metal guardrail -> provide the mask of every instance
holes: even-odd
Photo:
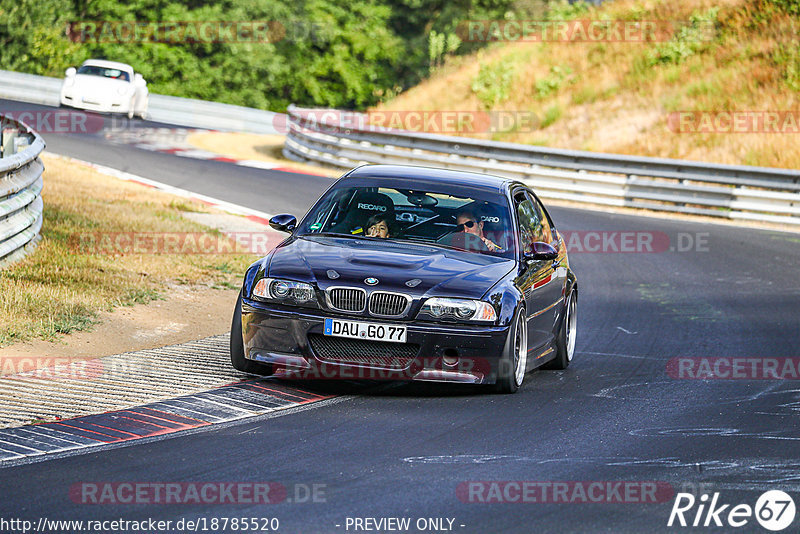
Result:
[[[44,167],[38,156],[46,148],[42,137],[23,123],[0,116],[0,146],[2,150],[0,161],[0,269],[21,258],[32,250],[38,242],[43,219],[43,205],[41,194],[43,187],[42,175]]]
[[[288,133],[282,154],[294,160],[347,168],[366,163],[406,163],[488,173],[518,179],[530,185],[544,198],[745,220],[800,225],[800,171],[774,168],[726,165],[671,159],[640,157],[559,149],[398,130],[367,125],[366,120],[354,113],[334,110],[307,109],[290,106],[288,110]]]
[[[154,94],[150,93],[147,116],[149,120],[188,127],[261,134],[275,134],[282,129],[286,118],[281,114],[252,108],[199,100]],[[0,70],[0,98],[53,106],[59,106],[62,79]]]

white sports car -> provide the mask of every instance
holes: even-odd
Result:
[[[60,96],[61,105],[99,112],[122,113],[133,119],[135,114],[145,119],[148,103],[148,91],[145,79],[128,64],[102,60],[87,60],[77,70],[73,67],[66,69],[66,77],[62,85]]]

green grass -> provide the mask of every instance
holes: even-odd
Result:
[[[659,64],[679,64],[699,51],[704,49],[714,37],[714,31],[716,26],[719,9],[715,7],[702,12],[696,11],[691,15],[689,23],[681,27],[670,40],[659,44],[653,49],[648,52],[648,63],[652,66]]]
[[[573,70],[569,67],[551,66],[549,75],[535,81],[536,97],[544,100],[560,90],[563,85],[576,82],[576,78],[572,77]]]
[[[489,63],[481,65],[478,75],[474,79],[470,88],[486,109],[490,109],[508,99],[510,89],[514,82],[515,78],[515,68],[513,64],[506,62],[499,62],[495,63]]]
[[[563,109],[558,104],[554,104],[545,110],[545,114],[540,127],[543,129],[546,128],[557,121],[561,117],[563,113]]]
[[[577,90],[572,94],[571,98],[572,104],[579,105],[596,102],[600,97],[600,93],[593,85],[587,85]]]

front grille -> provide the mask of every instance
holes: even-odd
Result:
[[[330,306],[334,309],[346,312],[361,312],[365,309],[366,299],[366,293],[363,289],[353,288],[332,288],[327,290],[328,301]]]
[[[406,295],[398,293],[380,292],[374,292],[370,295],[369,306],[369,310],[370,314],[374,315],[392,317],[398,317],[404,315],[412,299]]]
[[[419,350],[419,345],[415,344],[386,342],[352,339],[327,336],[316,334],[309,334],[308,338],[312,351],[320,360],[332,362],[392,369],[405,369],[415,358]]]

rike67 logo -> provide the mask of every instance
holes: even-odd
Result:
[[[692,493],[677,493],[668,521],[666,526],[697,527],[742,527],[750,523],[753,518],[764,528],[773,531],[782,531],[791,525],[795,519],[796,509],[795,504],[791,496],[781,490],[771,490],[762,494],[757,500],[754,507],[744,503],[734,505],[720,501],[720,492],[715,492],[709,500],[709,494],[702,494],[698,500]]]

